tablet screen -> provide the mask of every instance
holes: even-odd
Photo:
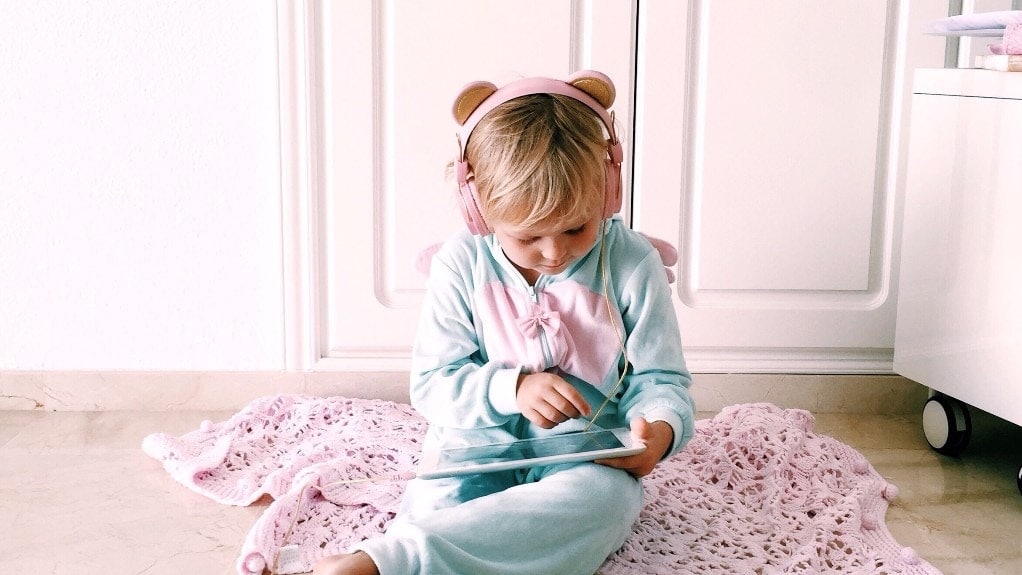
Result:
[[[439,468],[466,463],[485,463],[503,461],[513,461],[605,450],[625,447],[614,433],[608,430],[572,433],[547,437],[521,440],[511,443],[493,444],[441,450],[438,464]]]

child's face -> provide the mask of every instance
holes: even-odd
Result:
[[[571,263],[588,253],[595,243],[601,226],[601,214],[598,210],[594,215],[571,219],[544,220],[529,227],[522,227],[502,222],[493,223],[494,232],[505,254],[531,285],[541,274],[552,275],[563,272]]]

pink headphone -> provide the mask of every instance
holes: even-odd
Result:
[[[594,71],[581,71],[564,80],[539,77],[519,80],[498,89],[494,84],[487,82],[474,82],[463,88],[455,102],[452,111],[457,122],[462,126],[459,132],[459,156],[455,167],[462,214],[469,229],[475,235],[485,235],[491,232],[480,211],[478,195],[466,156],[465,148],[474,128],[483,117],[499,105],[518,97],[534,94],[556,94],[570,97],[586,105],[598,115],[610,136],[607,142],[607,157],[605,162],[606,182],[604,193],[604,218],[608,218],[621,209],[622,203],[621,179],[622,147],[616,136],[612,114],[609,110],[616,96],[613,82],[604,74]]]

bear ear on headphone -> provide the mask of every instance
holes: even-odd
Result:
[[[616,97],[616,93],[614,85],[610,78],[604,74],[593,70],[582,70],[568,77],[565,82],[584,92],[593,98],[605,108],[609,109],[613,104]]]
[[[608,109],[612,106],[616,98],[616,93],[614,85],[610,78],[604,74],[593,70],[582,70],[571,75],[564,82],[584,92],[597,101],[603,108]],[[478,81],[469,84],[464,87],[455,99],[452,108],[452,114],[458,125],[464,125],[474,111],[491,95],[498,90],[492,82]]]
[[[484,100],[497,91],[497,87],[493,83],[482,81],[478,81],[466,85],[455,99],[452,109],[452,113],[458,125],[464,125],[472,113]]]

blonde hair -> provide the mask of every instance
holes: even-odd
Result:
[[[516,98],[497,107],[477,124],[466,147],[466,156],[472,170],[483,216],[488,222],[503,222],[525,227],[550,219],[557,221],[588,215],[603,209],[606,173],[607,139],[601,121],[587,106],[570,97],[552,94],[535,94]]]

